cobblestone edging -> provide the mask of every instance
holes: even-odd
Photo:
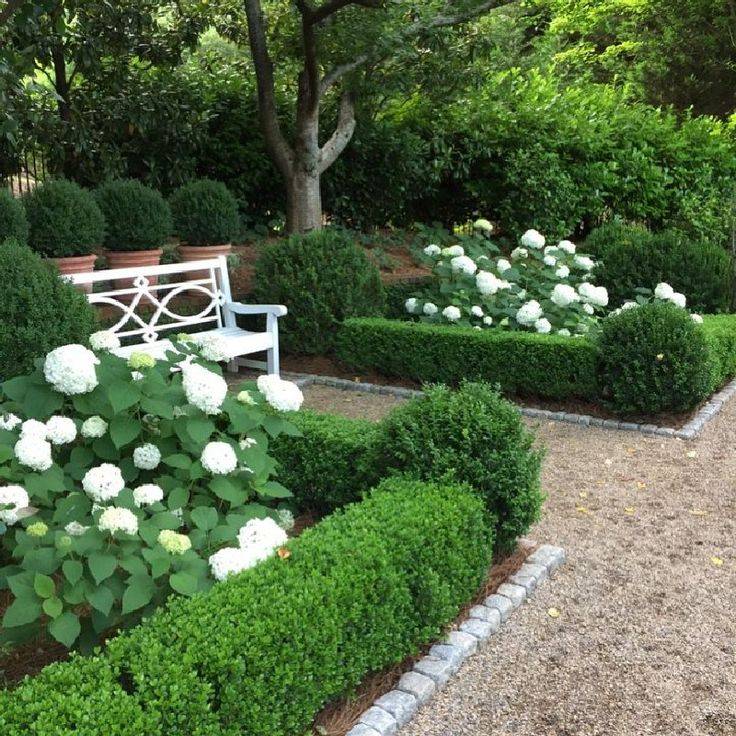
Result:
[[[736,392],[736,378],[722,389],[713,395],[698,411],[692,419],[679,429],[655,425],[607,419],[586,415],[519,406],[520,413],[527,417],[609,429],[640,432],[647,435],[693,440],[700,434],[704,426],[720,412],[723,406]],[[421,391],[406,388],[359,382],[346,379],[310,374],[282,374],[303,387],[311,385],[325,385],[347,390],[409,398],[422,395]]]
[[[427,655],[416,663],[411,671],[404,673],[394,689],[378,698],[360,717],[358,722],[346,736],[394,736],[435,693],[442,688],[461,667],[464,661],[482,648],[535,589],[559,568],[565,562],[565,554],[562,548],[544,544],[538,548],[514,574],[480,605],[471,607],[468,617],[440,643],[433,644]]]

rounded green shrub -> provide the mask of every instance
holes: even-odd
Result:
[[[136,180],[129,179],[107,181],[94,192],[107,223],[106,249],[113,251],[131,251],[156,249],[162,247],[171,232],[172,226],[170,207],[160,193]]]
[[[87,338],[96,328],[96,315],[83,293],[60,279],[57,270],[25,246],[7,240],[0,248],[0,281],[4,286],[0,307],[0,378],[5,379],[26,373],[33,369],[34,359],[61,345],[68,343],[86,343]]]
[[[73,182],[64,180],[55,180],[42,183],[23,198],[29,226],[29,235],[28,242],[33,250],[46,257],[66,257],[88,255],[102,243],[105,233],[105,219],[92,194]]]
[[[24,208],[20,200],[16,198],[6,189],[0,187],[0,243],[11,238],[22,244],[26,244],[28,239],[28,234],[29,228]]]
[[[207,179],[203,179],[186,184],[176,191],[170,198],[174,230],[184,243],[194,246],[202,246],[228,244],[238,235],[240,224],[238,204],[235,198],[223,183]]]
[[[279,321],[282,348],[287,352],[312,354],[323,353],[332,349],[338,327],[347,317],[377,315],[382,312],[384,304],[384,292],[378,269],[346,231],[326,229],[305,235],[295,235],[277,244],[264,248],[256,264],[254,290],[256,300],[266,303],[279,303],[288,306],[289,314]]]
[[[465,382],[455,392],[444,386],[428,387],[425,397],[415,399],[396,409],[381,424],[381,458],[385,468],[425,480],[451,479],[469,484],[484,498],[487,508],[497,520],[496,546],[499,551],[511,551],[517,538],[525,533],[539,517],[543,497],[539,478],[542,453],[533,447],[534,437],[524,426],[517,409],[488,384]]]
[[[603,395],[612,408],[622,412],[641,412],[652,413],[690,410],[706,397],[712,387],[712,366],[704,330],[692,320],[687,311],[670,304],[653,303],[623,311],[604,319],[599,336],[599,379]]]

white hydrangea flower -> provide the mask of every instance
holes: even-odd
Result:
[[[629,309],[638,307],[638,303],[634,301],[627,301],[619,308],[622,310],[627,310]]]
[[[550,267],[554,267],[556,265],[557,261],[557,260],[554,256],[550,255],[547,255],[543,257],[544,264]]]
[[[499,258],[496,265],[499,273],[503,273],[508,270],[512,268],[510,261],[504,258]]]
[[[111,351],[120,348],[121,344],[120,340],[116,334],[110,330],[102,330],[92,334],[89,339],[89,342],[92,349],[98,351]]]
[[[53,445],[61,445],[73,442],[77,436],[77,429],[74,421],[70,418],[56,415],[50,418],[46,423],[47,434],[46,437]]]
[[[423,313],[428,316],[434,316],[438,311],[438,307],[434,304],[430,302],[426,302],[423,307]]]
[[[18,416],[12,413],[5,414],[0,414],[0,429],[11,431],[15,429],[22,421]]]
[[[569,240],[562,240],[558,243],[557,248],[569,254],[574,255],[576,251],[576,245]]]
[[[163,499],[164,495],[163,489],[159,486],[155,484],[144,484],[134,489],[133,494],[134,502],[137,507],[147,506],[159,502]]]
[[[71,536],[81,536],[91,527],[82,525],[79,521],[72,521],[67,524],[64,528],[66,533]]]
[[[518,247],[511,251],[510,257],[515,260],[518,259],[524,259],[528,257],[528,251],[526,248]]]
[[[668,283],[664,282],[660,282],[655,288],[654,292],[654,296],[660,299],[665,300],[669,300],[674,293],[674,289]]]
[[[471,311],[472,315],[476,317],[481,318],[485,315],[481,306],[475,305],[476,306],[472,306]]]
[[[201,457],[201,461],[204,469],[214,475],[224,475],[233,472],[237,466],[237,457],[234,450],[230,444],[220,441],[214,441],[207,444],[203,450]]]
[[[701,315],[697,314],[691,314],[691,317],[693,321],[697,324],[702,324],[703,322],[703,318]]]
[[[593,316],[595,312],[595,310],[591,303],[584,303],[582,307],[586,314]]]
[[[534,300],[530,300],[522,305],[516,313],[516,319],[519,324],[527,326],[533,325],[537,320],[541,319],[543,315],[543,311],[538,301]]]
[[[108,531],[112,534],[121,531],[130,535],[135,535],[138,531],[138,519],[134,513],[128,509],[119,507],[112,506],[103,510],[98,520],[97,525],[101,531]]]
[[[105,434],[108,428],[108,424],[101,416],[92,416],[84,421],[81,427],[81,433],[83,437],[90,439],[100,438]]]
[[[239,444],[240,449],[243,450],[249,449],[257,444],[257,440],[250,438],[247,437],[240,439]]]
[[[206,413],[211,415],[219,413],[223,402],[227,394],[227,383],[221,376],[196,363],[184,363],[182,367],[183,380],[182,385],[188,402]]]
[[[560,307],[567,307],[572,303],[579,300],[579,296],[573,287],[565,284],[556,284],[551,294],[550,298],[553,303]]]
[[[521,237],[520,242],[522,246],[532,249],[542,249],[544,246],[546,241],[544,236],[535,229],[529,229]]]
[[[567,328],[562,328],[557,331],[558,336],[570,337],[571,333],[570,332]]]
[[[9,526],[11,526],[17,522],[19,518],[18,512],[23,509],[29,507],[30,501],[27,491],[22,487],[17,485],[9,485],[0,488],[0,507],[7,506],[11,508],[0,508],[0,520]]]
[[[589,256],[575,255],[573,262],[575,266],[583,270],[588,271],[592,270],[595,264],[593,260]]]
[[[541,334],[546,334],[550,332],[552,327],[550,322],[545,318],[541,318],[534,323],[535,330]]]
[[[135,370],[131,372],[131,377],[133,381],[139,381],[144,380],[145,376],[142,372]]]
[[[253,560],[249,551],[238,548],[234,548],[226,547],[211,555],[208,560],[212,573],[216,580],[223,581],[228,577],[248,569],[258,563]]]
[[[405,310],[410,314],[414,313],[416,309],[418,304],[418,300],[413,297],[405,300]]]
[[[441,249],[438,245],[434,244],[429,244],[422,250],[426,255],[434,257],[441,253]]]
[[[684,294],[678,292],[674,292],[670,298],[670,301],[677,306],[681,308],[686,308],[686,298]]]
[[[20,438],[14,447],[14,452],[16,457],[21,464],[34,470],[40,472],[47,470],[52,466],[53,462],[51,454],[51,444],[47,441],[36,436],[29,436]]]
[[[558,278],[563,279],[568,278],[570,274],[570,270],[568,266],[563,264],[556,269],[555,274]]]
[[[581,297],[587,302],[593,305],[601,307],[607,306],[609,299],[607,289],[604,287],[597,287],[588,282],[584,282],[578,287],[578,291]]]
[[[198,346],[203,357],[207,360],[214,362],[218,362],[229,361],[232,357],[229,350],[227,342],[224,338],[217,334],[204,334],[193,335],[192,342]]]
[[[55,390],[67,395],[77,395],[91,392],[98,384],[95,366],[99,364],[99,360],[92,351],[82,345],[76,344],[68,344],[55,349],[47,354],[44,364],[44,374],[46,381],[52,385]]]
[[[497,278],[493,273],[485,271],[480,271],[476,276],[476,286],[481,294],[485,296],[494,295],[501,289],[508,288],[509,284],[505,281]]]
[[[23,422],[21,426],[20,438],[25,439],[34,438],[43,440],[47,438],[47,427],[45,423],[34,419],[30,419]]]
[[[493,318],[490,316],[485,316],[483,319],[483,323],[488,326],[492,325],[493,323]]]
[[[251,519],[240,529],[237,538],[241,549],[251,549],[254,557],[260,560],[265,559],[277,548],[287,543],[288,537],[284,529],[271,518]]]
[[[456,257],[463,256],[465,253],[463,247],[459,245],[452,245],[441,250],[442,255],[449,257]]]
[[[89,469],[85,474],[82,480],[82,485],[85,492],[97,503],[103,503],[117,497],[125,486],[125,481],[119,468],[111,463],[105,463]]]
[[[493,225],[489,220],[481,218],[476,220],[474,224],[474,229],[489,237],[493,231]]]
[[[516,298],[521,301],[527,300],[526,299],[527,293],[526,289],[522,289],[516,294]]]
[[[159,544],[169,553],[175,555],[180,555],[191,549],[192,545],[190,538],[187,536],[168,529],[163,529],[159,534],[157,539]]]
[[[133,462],[136,468],[147,470],[152,470],[156,468],[161,461],[161,452],[153,443],[147,443],[135,448],[133,452]]]
[[[287,412],[292,411],[297,411],[301,408],[304,398],[302,391],[295,383],[281,379],[278,375],[260,375],[257,381],[258,390],[263,394],[267,401],[271,406],[279,411]]]
[[[476,264],[469,256],[461,255],[463,256],[458,256],[451,259],[451,267],[453,271],[457,273],[460,272],[471,276],[475,274],[478,269]]]
[[[295,525],[295,521],[293,513],[287,509],[277,509],[278,523],[280,527],[286,531],[292,529]]]
[[[455,306],[451,305],[442,310],[442,314],[447,320],[453,322],[459,320],[461,317],[461,312],[459,308]]]

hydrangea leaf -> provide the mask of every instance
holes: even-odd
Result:
[[[214,508],[206,507],[198,507],[191,511],[191,518],[194,524],[200,529],[207,531],[215,528],[218,521],[218,516],[217,512]]]
[[[37,572],[34,578],[34,590],[38,596],[45,599],[53,596],[55,592],[55,584],[53,579],[46,575]]]
[[[13,602],[6,610],[2,620],[2,627],[14,627],[28,624],[38,619],[42,611],[41,603],[37,600],[31,600],[25,598],[17,598]]]
[[[55,619],[48,627],[49,633],[58,641],[70,648],[79,635],[81,628],[79,620],[77,616],[70,612],[65,612]]]
[[[200,444],[204,444],[208,440],[215,430],[215,424],[210,420],[202,417],[200,418],[195,417],[187,420],[186,427],[188,433],[192,440]]]
[[[193,575],[183,572],[179,572],[170,576],[169,582],[173,590],[181,594],[189,596],[194,594],[197,590],[198,587],[197,580]]]
[[[210,481],[209,487],[216,496],[233,504],[239,505],[245,502],[248,496],[248,492],[229,479],[222,477],[218,477]]]
[[[42,608],[45,613],[52,618],[56,618],[61,615],[63,608],[63,604],[61,600],[54,596],[43,601]]]
[[[83,566],[81,562],[77,560],[66,560],[62,565],[62,570],[67,580],[74,586],[80,579],[83,573]]]
[[[192,464],[191,459],[186,455],[180,453],[176,453],[163,458],[163,462],[168,466],[183,470],[189,469]]]
[[[111,420],[109,430],[110,436],[114,444],[118,449],[131,442],[139,436],[142,428],[139,421],[123,414],[118,414]]]
[[[96,583],[100,583],[112,575],[117,565],[117,560],[114,556],[105,554],[96,553],[90,555],[88,559],[88,565]]]
[[[136,574],[130,577],[122,599],[122,613],[125,614],[143,607],[149,603],[153,597],[155,589],[155,584],[151,577],[147,575]]]

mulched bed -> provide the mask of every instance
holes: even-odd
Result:
[[[403,674],[412,669],[414,663],[426,655],[429,649],[435,641],[423,647],[418,655],[408,657],[401,662],[366,678],[358,687],[353,695],[339,700],[326,706],[315,718],[312,733],[321,736],[344,736],[357,722],[363,712],[380,696],[393,689]],[[462,610],[453,623],[448,627],[448,631],[465,619],[469,610],[473,605],[480,604],[523,565],[526,559],[535,550],[535,545],[530,542],[521,542],[513,553],[495,560],[489,570],[487,578],[475,597]]]

